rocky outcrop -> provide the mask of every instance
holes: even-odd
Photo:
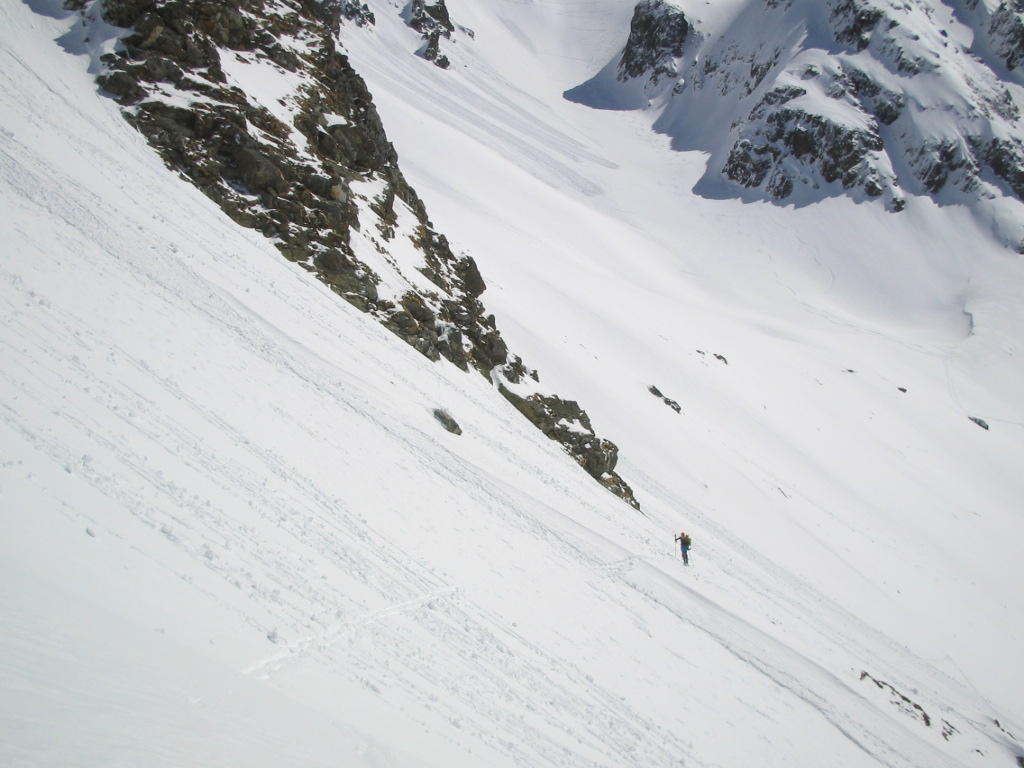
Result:
[[[915,176],[929,193],[937,194],[952,181],[952,185],[969,192],[975,187],[980,169],[968,145],[957,140],[934,140],[921,143],[916,152],[908,156],[909,163]]]
[[[567,446],[570,453],[587,473],[635,508],[640,509],[631,490],[614,471],[618,460],[618,448],[614,443],[596,436],[588,416],[576,402],[534,393],[524,397],[501,385],[502,394],[529,420],[549,437]]]
[[[918,721],[926,728],[938,727],[943,739],[948,741],[960,734],[960,730],[943,717],[940,722],[936,722],[934,718],[926,712],[924,708],[889,683],[878,679],[866,671],[861,671],[860,676],[861,681],[866,680],[873,684],[880,693],[888,698],[889,703],[904,714]]]
[[[441,68],[447,68],[451,65],[448,57],[440,52],[441,39],[450,39],[456,28],[452,21],[444,0],[437,0],[429,5],[425,0],[411,0],[403,11],[408,25],[420,33],[424,43],[417,53]]]
[[[1024,199],[1024,141],[1017,137],[995,138],[986,142],[975,142],[977,150],[984,161],[992,170],[998,178],[1005,182],[1012,192],[1020,199]]]
[[[364,3],[311,0],[162,0],[103,0],[105,21],[126,29],[117,52],[106,56],[98,84],[124,107],[124,116],[145,136],[170,167],[197,186],[239,224],[271,238],[285,257],[301,266],[358,309],[366,312],[431,360],[442,360],[506,383],[499,390],[519,408],[523,395],[511,396],[510,386],[523,393],[540,380],[507,346],[479,298],[487,287],[473,258],[454,254],[447,239],[435,230],[420,199],[404,177],[366,86],[337,45],[340,24],[371,25],[375,18]],[[548,394],[527,397],[548,413],[572,416],[583,432],[534,421],[601,483],[637,507],[629,486],[614,473],[615,445],[596,437],[576,403]],[[412,16],[426,33],[451,31],[443,0],[430,5],[413,0]]]
[[[896,189],[896,179],[881,167],[879,154],[884,146],[875,120],[842,122],[795,104],[808,91],[804,88],[791,85],[778,87],[766,93],[745,122],[723,168],[726,177],[747,188],[762,188],[775,199],[783,200],[790,196],[798,184],[813,188],[837,182],[845,189],[859,188],[869,197],[878,197],[888,190],[893,201],[902,200]]]
[[[365,3],[359,3],[358,0],[343,0],[341,7],[342,17],[360,27],[370,25],[375,25],[376,20],[374,15]]]
[[[992,15],[988,30],[988,34],[994,50],[1002,59],[1009,70],[1013,71],[1024,62],[1024,3],[1019,0],[1003,0]]]
[[[833,93],[849,93],[858,101],[864,112],[871,115],[883,126],[891,125],[900,117],[906,106],[907,98],[905,93],[885,86],[854,65],[845,63],[842,67],[842,77],[837,77]]]
[[[870,42],[871,35],[885,15],[883,11],[868,0],[841,0],[833,3],[830,17],[830,21],[837,41],[852,46],[858,51],[867,48]]]
[[[683,48],[691,27],[683,13],[660,0],[642,0],[635,7],[630,27],[630,33],[619,63],[619,79],[623,81],[645,76],[655,85],[664,77],[674,78],[680,75],[675,61],[683,56]]]

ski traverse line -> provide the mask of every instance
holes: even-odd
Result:
[[[641,555],[632,555],[624,558],[595,566],[597,570],[614,574],[624,572],[629,570],[638,562],[645,558]]]
[[[334,626],[323,633],[306,637],[291,644],[284,650],[257,661],[242,670],[245,675],[256,675],[260,679],[266,680],[286,667],[292,665],[313,654],[327,650],[346,634],[371,625],[397,615],[437,601],[450,599],[459,593],[459,587],[449,586],[424,594],[412,599],[380,608]]]

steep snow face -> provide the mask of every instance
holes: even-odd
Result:
[[[788,0],[714,4],[653,0],[637,4],[625,48],[596,78],[568,91],[568,97],[601,108],[649,108],[659,115],[654,127],[672,137],[675,148],[709,151],[708,171],[696,188],[707,195],[742,194],[802,205],[842,192],[860,200],[878,197],[891,212],[904,209],[906,193],[931,195],[942,204],[966,204],[987,208],[990,198],[1007,198],[1015,202],[1002,222],[1000,235],[1013,250],[1024,247],[1021,201],[1024,197],[1024,128],[1021,123],[1021,76],[1017,66],[1024,13],[1005,2],[994,8],[974,3],[967,8],[934,0],[895,3],[888,0]],[[665,26],[667,18],[688,31],[685,43],[635,31]]]
[[[684,98],[664,76],[651,90],[637,78],[612,83],[601,93],[628,101],[651,93],[652,109],[598,111],[562,97],[583,82],[594,84],[619,62],[633,27],[634,3],[592,1],[533,4],[447,2],[452,19],[475,33],[450,40],[448,71],[409,61],[417,40],[383,2],[376,7],[376,27],[343,29],[344,46],[369,83],[407,173],[422,192],[438,226],[478,260],[490,286],[488,300],[511,339],[592,406],[591,415],[623,449],[625,473],[648,491],[638,495],[648,514],[727,531],[745,543],[747,557],[765,558],[807,579],[857,615],[917,648],[943,635],[959,665],[971,656],[969,677],[1006,703],[1019,697],[997,670],[1015,668],[1019,594],[1006,537],[1020,537],[1020,479],[1010,466],[1022,459],[1019,342],[1024,330],[1017,298],[1022,286],[1021,263],[1006,248],[1006,223],[1019,224],[1018,201],[1002,195],[975,206],[937,204],[932,196],[902,190],[907,205],[896,215],[864,196],[858,205],[841,191],[793,206],[732,199],[736,190],[703,195],[715,157],[726,158],[736,137],[714,127],[731,125],[736,103],[706,87],[686,129],[707,142],[696,152],[651,130],[667,113],[657,107]],[[802,6],[807,24],[766,26],[786,5],[722,2],[689,14],[688,43],[729,48],[728,31],[745,51],[760,50],[766,35],[800,50],[803,40],[831,41],[821,52],[841,53],[828,13]],[[1007,567],[988,570],[989,587],[1005,596],[979,636],[962,630],[987,610],[962,598],[964,558],[954,552],[973,540]],[[855,128],[868,124],[847,101],[821,96],[829,118]],[[981,634],[1003,648],[1003,663],[971,650]],[[998,445],[970,417],[1005,425]],[[679,415],[648,391],[651,384],[682,407]],[[752,109],[767,88],[763,82],[744,102]],[[750,61],[731,70],[750,82]]]
[[[84,49],[103,44],[52,3],[0,5],[0,223],[0,499],[0,762],[15,765],[610,766],[1010,766],[1024,753],[1019,651],[1024,625],[1018,558],[1022,545],[1021,267],[970,212],[911,196],[899,217],[839,196],[802,209],[693,196],[707,156],[676,151],[650,130],[651,114],[598,111],[562,99],[623,48],[633,4],[572,0],[449,3],[453,35],[440,41],[448,69],[417,55],[424,41],[395,2],[355,7],[340,35],[358,71],[365,75],[405,170],[443,233],[479,262],[498,322],[561,391],[579,393],[597,427],[618,439],[646,516],[604,492],[479,376],[422,356],[250,229],[241,228],[164,165],[96,88]],[[258,57],[229,75],[269,103],[279,82],[256,77]],[[683,568],[671,539],[682,528],[694,537],[690,568]],[[435,411],[457,421],[462,434],[447,431]]]

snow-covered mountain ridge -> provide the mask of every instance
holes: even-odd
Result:
[[[480,296],[505,342],[542,371],[546,385],[585,403],[594,428],[622,445],[621,466],[646,514],[603,491],[474,369],[428,357],[386,326],[393,308],[365,310],[308,263],[282,258],[283,231],[271,238],[224,215],[218,193],[267,223],[289,202],[326,213],[351,192],[360,223],[349,245],[380,264],[378,294],[396,305],[422,276],[423,250],[392,251],[421,222],[396,187],[394,241],[385,239],[387,169],[337,185],[286,186],[251,164],[278,199],[249,194],[243,179],[204,193],[151,149],[94,81],[121,31],[43,1],[1,6],[0,146],[0,499],[0,762],[16,765],[769,766],[1014,766],[1021,758],[1022,517],[1021,264],[978,207],[936,204],[931,195],[906,190],[901,213],[839,193],[800,207],[692,193],[709,169],[707,153],[681,151],[652,128],[658,110],[595,110],[562,97],[622,55],[636,6],[615,0],[476,1],[421,4],[452,25],[432,60],[412,3],[343,3],[333,46],[364,80],[406,181],[457,259],[472,257],[488,289]],[[218,50],[224,82],[181,71],[207,92],[139,77],[149,97],[197,115],[221,110],[246,147],[282,165],[285,181],[310,170],[332,182],[320,156],[292,154],[308,140],[280,64],[300,34],[231,57]],[[327,109],[317,131],[350,139],[356,119],[342,107]],[[454,269],[447,288],[424,301],[461,301],[464,278]],[[203,163],[231,158],[218,140],[196,143]],[[671,539],[682,528],[695,539],[686,569]],[[316,4],[272,3],[284,16],[315,12]],[[312,229],[311,237],[343,242],[341,229]]]
[[[1021,122],[1022,75],[1017,66],[1024,43],[1024,12],[1009,3],[891,2],[887,0],[801,0],[708,4],[648,0],[637,4],[623,53],[593,80],[569,91],[569,97],[600,107],[656,109],[659,115],[654,128],[669,134],[679,149],[700,149],[711,153],[708,173],[697,188],[708,194],[742,194],[743,187],[780,202],[808,203],[841,190],[857,199],[882,198],[888,210],[901,211],[907,191],[931,195],[943,203],[985,206],[988,199],[1006,197],[1015,201],[1000,224],[1002,237],[1016,250],[1024,246],[1020,225],[1024,195],[1024,127]],[[721,178],[739,186],[730,191]]]

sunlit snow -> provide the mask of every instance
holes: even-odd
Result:
[[[454,36],[448,72],[412,55],[420,43],[390,2],[371,3],[377,26],[341,29],[353,66],[366,78],[404,172],[455,249],[476,259],[489,289],[481,296],[511,348],[540,373],[542,386],[584,406],[598,434],[614,440],[643,514],[607,493],[476,374],[430,361],[285,259],[259,233],[234,226],[209,200],[167,168],[94,85],[90,56],[56,2],[0,5],[0,503],[0,764],[16,766],[781,766],[1012,766],[1024,752],[1024,364],[1024,265],[971,210],[912,197],[901,214],[838,197],[792,207],[695,196],[707,155],[670,150],[670,139],[651,130],[653,113],[594,110],[562,97],[604,67],[624,42],[633,3],[610,0],[448,0],[453,19],[475,32]],[[695,542],[685,568],[672,538],[684,529]],[[448,412],[463,434],[445,432],[432,413]],[[678,413],[648,391],[651,385],[681,406]]]

